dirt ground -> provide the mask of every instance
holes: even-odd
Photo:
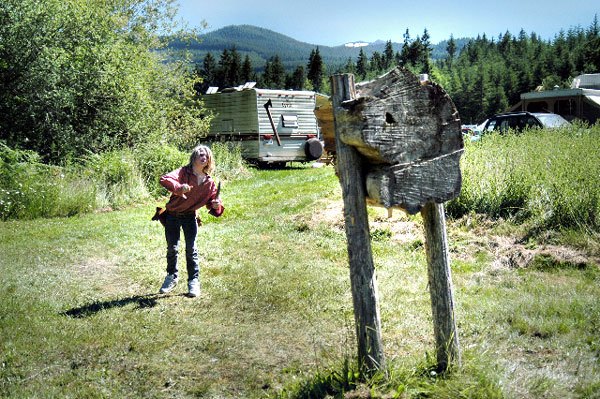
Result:
[[[514,233],[503,235],[493,233],[493,226],[496,222],[488,221],[481,216],[474,222],[469,220],[447,221],[451,258],[467,260],[473,256],[477,251],[486,250],[492,255],[492,269],[515,269],[528,267],[533,263],[541,260],[549,265],[567,265],[577,268],[581,268],[591,264],[600,267],[600,253],[595,253],[563,245],[533,243],[525,239],[524,234]],[[369,215],[370,232],[379,231],[387,231],[390,235],[389,239],[395,242],[409,244],[419,241],[424,242],[424,235],[419,216],[411,217],[401,210],[395,209],[391,211],[381,208],[370,208]],[[310,224],[325,223],[344,231],[343,203],[339,202],[327,202],[311,217]],[[459,236],[461,245],[452,245],[452,235]],[[459,228],[466,225],[471,227]]]

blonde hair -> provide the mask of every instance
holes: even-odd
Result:
[[[199,145],[193,149],[191,153],[189,162],[188,167],[192,168],[195,161],[199,156],[202,149],[207,155],[207,163],[203,171],[205,173],[209,175],[213,172],[215,168],[215,164],[213,155],[212,151],[208,146],[204,145]]]

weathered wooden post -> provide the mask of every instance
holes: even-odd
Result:
[[[343,190],[345,207],[363,207],[357,200],[347,200],[346,196],[363,196],[363,189],[370,201],[387,208],[400,208],[411,214],[421,211],[425,227],[428,273],[436,342],[438,369],[443,372],[452,363],[460,364],[460,354],[454,312],[443,203],[459,194],[461,186],[459,159],[463,151],[463,140],[457,111],[451,100],[439,85],[426,82],[422,85],[416,76],[404,69],[396,69],[375,80],[353,86],[353,78],[349,75],[337,75],[332,77],[334,101],[336,148],[338,152],[338,172]],[[354,241],[354,245],[363,245],[368,239],[368,220],[360,225],[367,230],[360,241]],[[346,224],[356,210],[345,208]],[[344,188],[352,180],[357,188]],[[349,252],[351,230],[347,227]],[[350,156],[340,154],[340,150],[354,154]],[[368,252],[371,265],[372,261],[369,241]],[[355,314],[362,305],[355,303]]]
[[[343,193],[345,225],[349,258],[349,264],[358,348],[358,360],[361,373],[370,374],[384,366],[384,356],[381,335],[376,278],[371,248],[366,199],[365,177],[362,165],[362,158],[357,150],[341,141],[336,133],[336,140],[337,162],[339,177]],[[334,118],[336,130],[345,124],[345,113],[341,108],[343,103],[354,99],[355,95],[353,75],[334,75],[332,79]]]
[[[434,333],[436,344],[436,358],[439,371],[445,371],[452,363],[460,365],[460,357],[458,337],[454,315],[454,309],[451,276],[446,234],[444,208],[443,204],[429,202],[421,210],[424,223],[426,242],[426,249],[428,264],[428,277],[434,326]]]

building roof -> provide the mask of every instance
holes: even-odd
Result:
[[[542,91],[536,92],[522,93],[520,96],[521,100],[543,99],[546,98],[573,97],[579,96],[594,97],[600,97],[600,90],[594,89],[590,89],[575,88],[571,89],[561,89]]]
[[[575,88],[592,89],[600,90],[600,72],[595,74],[586,74],[580,75],[574,78],[571,85],[571,88]]]

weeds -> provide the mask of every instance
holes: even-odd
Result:
[[[138,169],[140,172],[145,186],[152,196],[157,197],[167,195],[167,190],[160,186],[159,181],[160,176],[188,163],[189,159],[189,155],[170,145],[147,145],[139,147],[135,151],[135,158]]]
[[[171,146],[142,146],[133,151],[125,149],[97,154],[91,153],[77,163],[61,166],[41,164],[38,154],[31,151],[14,150],[0,142],[0,220],[33,219],[43,217],[71,216],[101,209],[114,209],[168,195],[168,193],[158,182],[161,175],[187,164],[190,155]],[[242,159],[239,146],[217,143],[212,146],[217,163],[216,177],[225,180],[250,177],[251,173]]]
[[[217,167],[215,174],[218,179],[229,181],[236,179],[250,177],[251,175],[246,163],[243,159],[241,153],[241,147],[238,143],[220,142],[215,142],[210,145]]]
[[[0,219],[4,220],[13,219],[32,219],[44,217],[70,216],[84,212],[88,212],[96,208],[96,186],[88,184],[89,182],[74,169],[41,164],[36,152],[13,150],[0,142]]]
[[[485,136],[480,142],[468,143],[461,164],[463,175],[463,186],[460,197],[448,203],[447,210],[451,215],[460,216],[473,212],[486,214],[492,217],[512,218],[530,223],[534,228],[543,229],[572,228],[600,231],[600,124],[587,129],[578,125],[558,130],[531,130],[519,135],[511,134],[503,135],[493,134]]]
[[[121,207],[139,201],[146,200],[150,197],[148,191],[141,175],[137,167],[133,152],[126,150],[115,151],[99,154],[89,154],[84,163],[84,173],[90,183],[96,185],[97,189],[97,199],[99,207]]]

